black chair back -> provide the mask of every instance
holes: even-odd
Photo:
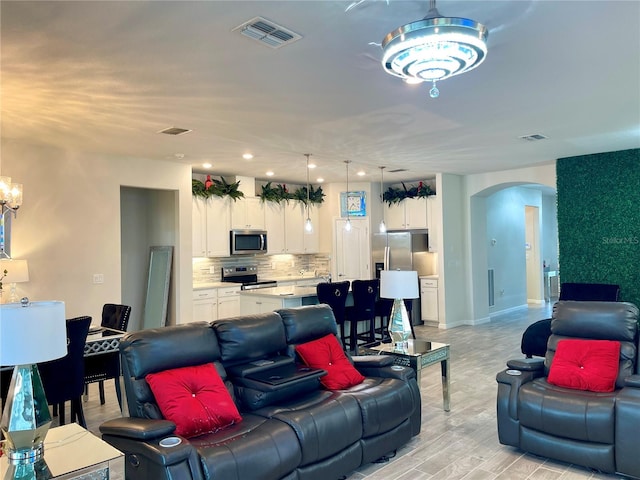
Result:
[[[119,378],[120,376],[120,357],[118,352],[114,351],[85,358],[85,384],[98,382],[99,386],[100,404],[105,405],[104,380],[115,378],[115,386],[116,394],[120,407],[122,404]],[[131,310],[131,306],[125,305],[107,303],[103,305],[101,326],[104,327],[122,331],[127,331]]]
[[[350,328],[351,332],[349,346],[353,351],[356,347],[358,338],[357,329],[357,323],[363,321],[369,321],[369,327],[368,331],[364,336],[365,342],[371,342],[375,340],[375,328],[376,302],[378,298],[379,290],[379,279],[372,279],[370,280],[354,280],[351,285],[353,300],[353,306],[347,309],[347,318],[350,322]]]
[[[350,285],[350,281],[344,281],[342,282],[326,282],[320,283],[316,286],[316,290],[319,303],[328,304],[333,311],[337,325],[345,322],[345,310],[348,293]]]
[[[319,303],[328,305],[331,307],[336,323],[340,328],[340,335],[343,346],[345,343],[345,334],[344,327],[346,314],[345,313],[347,298],[350,286],[350,281],[343,281],[341,282],[324,282],[317,284],[316,291]]]
[[[101,325],[103,327],[124,331],[127,331],[128,324],[131,311],[131,307],[127,305],[123,305],[107,303],[103,305]]]
[[[66,320],[67,338],[67,356],[52,361],[40,363],[38,367],[42,380],[47,402],[51,405],[62,405],[60,414],[61,424],[64,423],[64,402],[73,401],[71,421],[74,421],[74,406],[81,408],[81,397],[84,391],[84,349],[92,317],[83,316]],[[78,422],[85,427],[83,415],[79,411]]]

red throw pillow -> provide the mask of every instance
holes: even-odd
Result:
[[[349,388],[362,382],[365,378],[354,367],[346,356],[337,339],[332,333],[326,336],[304,344],[296,345],[296,350],[302,359],[309,367],[327,370],[328,374],[320,378],[321,383],[329,390],[336,390]]]
[[[185,367],[149,374],[145,377],[150,386],[159,407],[164,417],[176,424],[176,434],[188,438],[219,430],[242,420],[237,408],[221,378],[212,363],[198,366]]]
[[[614,390],[619,368],[620,342],[605,340],[578,340],[569,339],[559,341],[550,369],[547,379],[549,383],[568,388],[598,392],[610,392]]]

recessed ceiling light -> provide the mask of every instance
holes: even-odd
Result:
[[[317,167],[316,164],[312,163],[311,162],[308,166],[309,169],[313,169]]]
[[[318,179],[317,177],[317,181],[318,183],[322,183],[324,182],[324,178],[320,177]]]
[[[246,160],[250,160],[253,159],[253,155],[250,153],[246,153],[241,156]]]
[[[357,172],[357,175],[360,176],[364,176],[367,174],[363,171],[361,170]]]
[[[266,173],[267,177],[268,175],[269,177],[274,175],[274,172],[272,171],[267,171]]]
[[[208,169],[212,167],[212,164],[210,163],[204,163],[203,162],[202,167]]]

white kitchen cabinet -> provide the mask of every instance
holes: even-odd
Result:
[[[206,199],[199,197],[193,197],[192,206],[192,257],[205,257],[228,256],[230,251],[229,244],[230,216],[230,211],[229,200],[225,198],[213,196]]]
[[[193,317],[192,321],[204,321],[209,322],[225,318],[235,317],[240,315],[240,291],[241,287],[239,285],[230,287],[210,288],[193,290]]]
[[[222,287],[218,288],[217,315],[217,319],[229,318],[239,316],[240,314],[240,286],[234,286],[232,287]]]
[[[289,202],[285,207],[285,252],[289,254],[304,254],[304,221],[303,212],[299,203],[297,202]]]
[[[405,229],[424,229],[428,228],[427,198],[407,198],[400,202],[390,205],[386,203],[384,205],[385,222],[388,229],[392,230]]]
[[[438,305],[438,280],[434,279],[420,278],[420,296],[421,316],[423,321],[428,322],[439,322]]]
[[[265,229],[267,232],[267,254],[282,254],[286,253],[285,234],[285,212],[284,205],[273,202],[265,202],[264,210],[265,216]]]
[[[305,231],[304,226],[306,219],[306,208],[298,202],[290,202],[282,206],[268,201],[269,205],[265,206],[265,223],[268,236],[267,247],[269,254],[304,254],[317,253],[319,249],[319,236],[318,232],[319,215],[318,206],[310,207],[309,213],[314,229],[310,233]]]
[[[264,205],[261,199],[257,197],[249,197],[247,198],[240,198],[233,202],[231,208],[231,225],[232,229],[250,229],[265,230],[265,216]]]
[[[207,206],[206,199],[198,197],[192,197],[192,257],[207,257],[207,228],[206,230],[207,220],[206,216],[207,212]]]
[[[244,295],[241,299],[240,307],[241,311],[241,315],[246,315],[266,313],[271,312],[283,308],[283,304],[282,300],[253,296],[248,296]]]
[[[217,289],[213,288],[211,289],[193,290],[193,316],[192,321],[203,321],[210,322],[216,320],[218,311],[217,304],[218,300]]]

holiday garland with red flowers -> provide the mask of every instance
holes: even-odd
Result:
[[[264,202],[268,201],[276,203],[287,202],[291,200],[298,201],[305,205],[308,204],[319,204],[323,203],[325,195],[321,187],[314,188],[313,185],[309,185],[309,190],[307,194],[307,187],[303,186],[291,192],[287,188],[286,184],[278,184],[274,186],[269,182],[262,186],[262,191],[258,196]],[[204,183],[196,179],[192,179],[192,195],[198,197],[207,198],[213,196],[230,196],[234,201],[245,196],[239,189],[240,180],[234,183],[229,183],[222,177],[218,180],[208,175]]]
[[[389,187],[383,194],[383,201],[390,205],[399,203],[407,198],[425,198],[429,196],[435,195],[435,191],[432,190],[430,186],[421,181],[420,181],[418,185],[407,187],[404,182],[401,182],[403,188],[397,187]]]

